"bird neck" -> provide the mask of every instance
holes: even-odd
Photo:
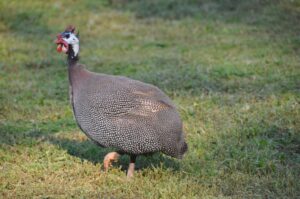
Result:
[[[78,56],[72,57],[69,54],[68,59],[68,71],[69,83],[71,87],[75,87],[79,85],[81,80],[85,79],[88,75],[88,71],[85,69],[84,65],[79,64],[78,61],[79,60]]]
[[[67,54],[68,54],[68,59],[67,57],[69,67],[75,66],[77,63],[79,59],[79,45],[69,45],[69,50]]]

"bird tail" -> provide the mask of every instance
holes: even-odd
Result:
[[[184,141],[183,141],[179,149],[179,153],[178,158],[181,159],[182,159],[184,154],[187,152],[188,148],[188,146],[186,142]]]

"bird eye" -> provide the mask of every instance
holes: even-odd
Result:
[[[70,34],[66,34],[65,37],[66,38],[68,39],[70,36]]]

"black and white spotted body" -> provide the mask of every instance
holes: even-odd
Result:
[[[136,155],[147,154],[157,152],[162,152],[173,157],[182,158],[183,154],[187,151],[187,145],[184,139],[182,123],[178,113],[172,101],[159,89],[155,86],[125,77],[94,73],[85,69],[83,65],[78,64],[79,41],[74,33],[74,27],[58,35],[56,43],[58,44],[57,51],[68,53],[68,68],[70,88],[70,98],[74,113],[77,123],[84,133],[92,140],[101,146],[106,147],[112,147],[123,153],[131,155]]]
[[[91,139],[103,147],[113,147],[125,153],[138,155],[160,151],[168,155],[175,157],[182,157],[182,150],[185,146],[182,131],[182,122],[171,100],[161,91],[157,87],[124,77],[92,73],[87,71],[80,65],[75,65],[71,70],[70,77],[72,82],[76,82],[72,88],[71,96],[74,113],[77,123],[86,134]]]

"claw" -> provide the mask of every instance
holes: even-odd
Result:
[[[107,171],[112,164],[112,162],[117,162],[119,157],[120,157],[120,154],[116,152],[111,152],[107,154],[104,158],[103,164],[105,172],[106,171]]]

